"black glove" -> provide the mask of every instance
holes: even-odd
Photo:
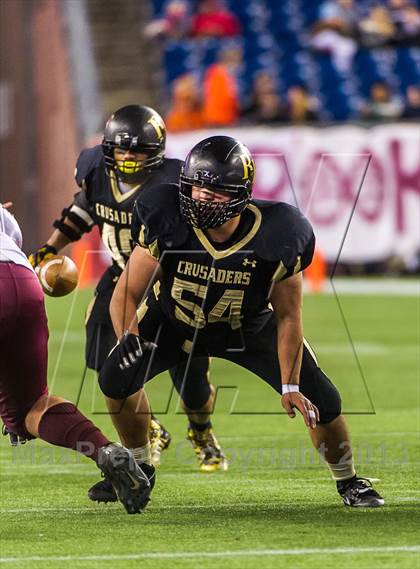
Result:
[[[120,340],[117,346],[119,365],[120,369],[123,370],[129,368],[143,357],[143,353],[157,347],[155,343],[147,341],[132,333],[125,332],[123,336]]]
[[[28,256],[28,260],[34,269],[43,261],[47,259],[52,256],[57,255],[57,250],[55,247],[45,244],[40,248],[36,251],[32,253]]]

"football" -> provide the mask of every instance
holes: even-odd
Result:
[[[36,270],[41,286],[46,294],[53,297],[59,297],[64,296],[72,292],[77,285],[78,279],[78,270],[76,265],[69,256],[59,255],[55,255],[42,262]]]

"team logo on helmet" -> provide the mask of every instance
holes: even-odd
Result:
[[[151,116],[147,122],[152,125],[152,126],[155,130],[159,140],[163,140],[165,131],[165,126],[163,122],[163,119],[156,113]]]
[[[242,179],[245,180],[249,180],[253,181],[255,173],[255,165],[254,161],[250,155],[250,154],[246,153],[245,154],[241,154],[239,157],[243,165],[244,171],[244,175]]]

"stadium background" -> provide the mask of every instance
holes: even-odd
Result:
[[[331,265],[336,262],[346,228],[348,233],[339,260],[354,265],[343,272],[385,271],[410,272],[418,270],[419,241],[418,218],[420,183],[418,120],[386,121],[359,120],[372,83],[385,81],[402,104],[408,86],[420,84],[420,47],[415,43],[368,48],[359,46],[348,70],[338,71],[330,54],[308,48],[321,2],[232,1],[227,3],[239,19],[243,34],[233,38],[179,38],[149,37],[143,32],[154,18],[162,18],[169,2],[156,1],[104,2],[98,0],[62,2],[45,0],[2,1],[1,50],[9,56],[2,58],[0,84],[0,175],[2,200],[12,197],[24,230],[27,251],[47,239],[52,222],[76,190],[72,178],[76,156],[82,147],[98,141],[106,118],[117,107],[134,102],[153,105],[165,118],[170,110],[173,85],[186,73],[202,82],[206,70],[217,61],[219,52],[233,47],[243,52],[236,72],[238,104],[246,106],[255,75],[266,70],[274,77],[278,94],[284,98],[292,85],[305,85],[318,104],[316,123],[258,125],[258,121],[240,120],[216,128],[240,137],[257,156],[258,175],[255,195],[299,204],[314,224],[320,246]],[[168,132],[168,155],[183,158],[191,145],[209,133],[200,131]],[[97,235],[86,239],[87,249],[98,248]],[[357,3],[365,16],[374,2]],[[87,280],[101,269],[94,266],[86,274]],[[101,256],[91,257],[95,266]]]
[[[329,55],[309,49],[310,31],[319,14],[320,0],[232,0],[225,3],[239,17],[242,33],[234,39],[151,38],[143,33],[152,21],[163,17],[167,4],[159,0],[1,0],[0,11],[0,67],[0,201],[13,200],[28,251],[42,244],[51,232],[51,223],[74,194],[73,168],[80,148],[98,142],[106,117],[118,107],[132,102],[153,105],[165,117],[169,110],[174,80],[191,71],[200,82],[221,49],[240,45],[244,58],[237,78],[239,98],[245,104],[255,72],[268,69],[275,76],[278,93],[284,98],[290,86],[303,83],[318,102],[318,121],[299,124],[237,124],[210,129],[168,133],[168,156],[183,157],[192,144],[212,132],[235,133],[257,154],[256,195],[299,203],[314,223],[320,247],[330,269],[354,278],[326,284],[325,290],[339,295],[308,295],[305,300],[305,328],[323,363],[342,391],[359,459],[366,474],[383,478],[380,488],[390,507],[374,516],[342,511],[325,472],[311,451],[301,425],[276,416],[278,403],[263,386],[220,361],[215,361],[213,379],[227,388],[218,399],[217,430],[232,459],[232,470],[207,482],[198,476],[184,440],[185,421],[178,412],[167,378],[151,387],[156,412],[164,413],[176,441],[160,473],[160,492],[136,528],[136,541],[127,540],[134,527],[115,506],[99,512],[85,498],[86,488],[96,480],[91,466],[62,454],[40,455],[37,442],[26,455],[17,455],[1,440],[2,566],[57,566],[67,560],[75,567],[102,567],[106,560],[127,568],[141,561],[147,567],[196,567],[198,557],[202,566],[254,567],[257,559],[245,551],[263,548],[258,562],[261,567],[279,566],[279,557],[270,558],[268,550],[279,550],[282,562],[293,560],[293,567],[336,567],[338,548],[351,548],[338,561],[347,567],[413,567],[418,497],[415,481],[418,466],[419,328],[418,273],[420,185],[419,136],[418,120],[360,121],[360,110],[374,81],[386,81],[403,103],[407,86],[420,84],[420,46],[413,44],[357,49],[350,69],[337,71]],[[90,256],[82,280],[87,289],[47,304],[50,327],[50,381],[56,391],[78,402],[112,436],[112,432],[96,382],[87,380],[83,370],[83,315],[94,281],[107,261],[94,231],[72,253],[82,263],[86,250],[101,251]],[[355,280],[370,273],[394,277],[390,279]],[[375,2],[356,2],[365,14]],[[301,547],[301,552],[288,559],[286,550]],[[228,551],[227,560],[218,551]]]

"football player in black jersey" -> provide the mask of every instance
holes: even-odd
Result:
[[[105,271],[96,288],[94,300],[88,310],[86,329],[86,363],[89,368],[99,371],[116,340],[109,314],[109,304],[115,286],[132,251],[131,228],[133,204],[139,193],[160,184],[178,182],[182,164],[181,160],[165,158],[166,127],[158,112],[146,106],[130,105],[121,108],[112,115],[105,126],[102,144],[82,151],[77,162],[75,177],[80,190],[69,207],[63,210],[61,218],[54,222],[55,229],[45,245],[29,257],[33,267],[55,254],[68,244],[79,239],[83,233],[90,231],[94,225],[98,226],[103,242],[112,257],[112,265]],[[227,468],[227,461],[213,433],[209,433],[209,438],[203,444],[203,424],[207,426],[213,398],[213,389],[208,380],[208,358],[196,358],[188,372],[194,376],[195,388],[191,394],[184,388],[182,400],[190,421],[188,435],[196,451],[199,447],[199,462],[201,470],[210,471]],[[153,416],[150,425],[150,436],[152,461],[155,465],[159,463],[161,451],[169,445],[171,439],[169,434]],[[90,499],[100,501],[115,501],[116,497],[111,484],[106,479],[93,487],[89,492]],[[182,365],[170,372],[175,384],[179,385],[186,369]]]
[[[315,356],[304,339],[302,327],[302,272],[311,262],[315,241],[311,225],[297,209],[287,204],[252,200],[251,194],[255,171],[254,162],[247,148],[235,139],[224,136],[214,136],[204,140],[195,146],[187,157],[178,186],[169,184],[142,192],[136,202],[133,223],[133,239],[138,243],[115,289],[110,306],[111,318],[120,343],[107,359],[100,373],[100,386],[107,398],[110,410],[118,411],[123,400],[125,413],[112,416],[124,445],[132,446],[131,433],[138,434],[136,408],[140,399],[145,412],[148,402],[141,397],[144,383],[162,371],[192,361],[192,356],[217,356],[239,364],[262,378],[280,395],[283,408],[292,419],[298,410],[302,415],[314,445],[323,454],[342,499],[347,506],[380,507],[384,502],[368,480],[356,476],[346,424],[341,413],[341,401],[338,391],[318,365]],[[139,322],[135,316],[140,302],[142,316]],[[149,289],[155,282],[160,286]]]

